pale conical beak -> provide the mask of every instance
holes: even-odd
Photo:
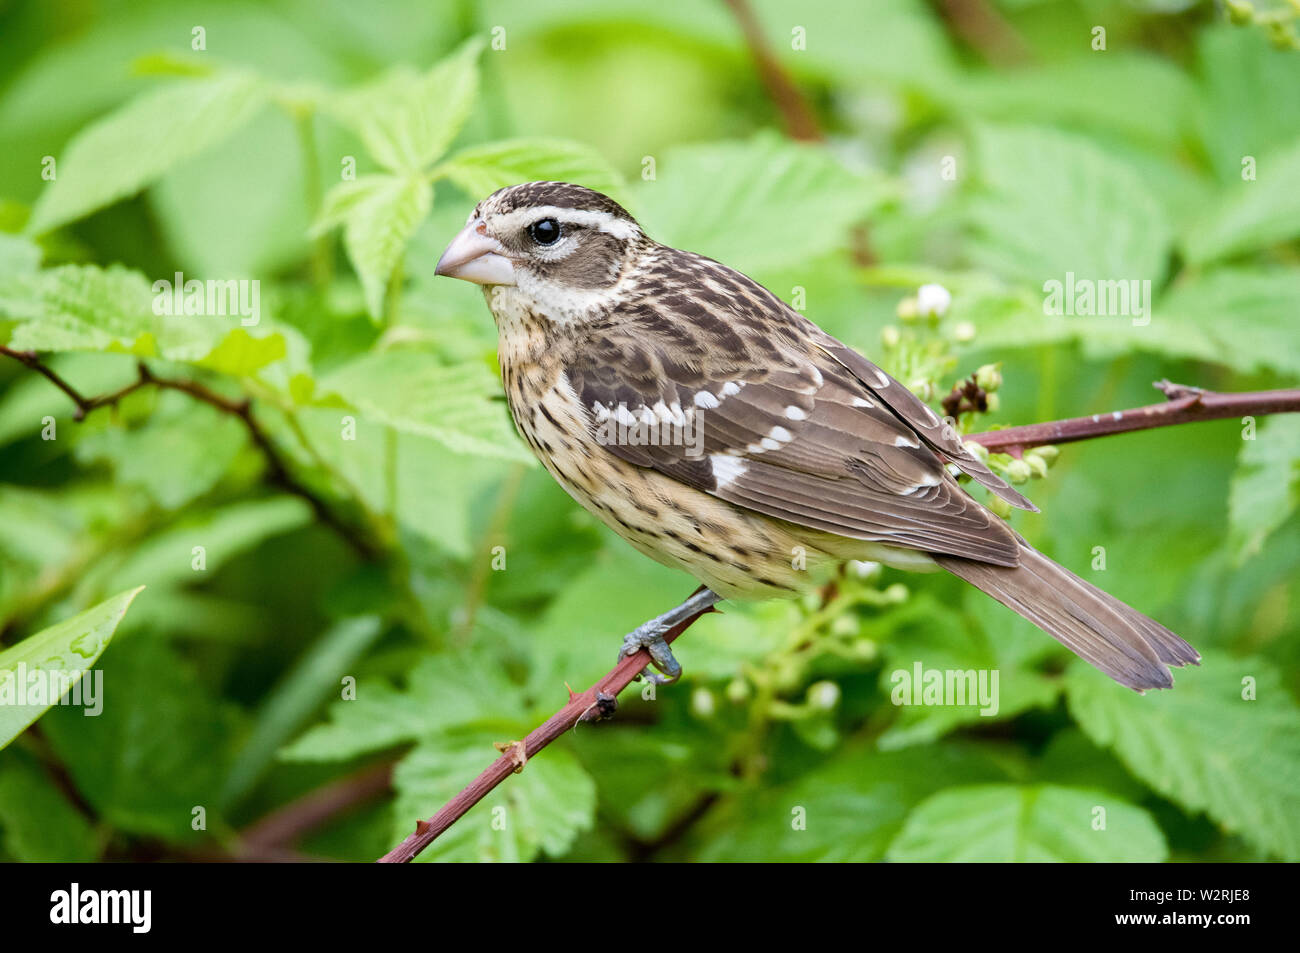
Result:
[[[454,277],[482,285],[515,285],[514,269],[502,243],[486,234],[485,227],[478,218],[472,218],[465,227],[449,244],[438,261],[435,273],[440,276]]]

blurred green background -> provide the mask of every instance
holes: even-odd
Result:
[[[532,178],[570,179],[615,194],[657,238],[740,267],[935,402],[982,364],[1002,362],[996,409],[960,421],[969,431],[1152,404],[1158,378],[1227,391],[1292,386],[1300,375],[1300,72],[1292,5],[1074,0],[715,2],[100,2],[0,2],[0,344],[30,351],[87,397],[131,385],[138,367],[252,404],[252,416],[292,476],[288,493],[240,418],[173,388],[143,387],[76,422],[72,401],[19,361],[0,354],[0,650],[144,584],[100,659],[106,702],[98,718],[58,705],[0,751],[0,859],[377,858],[468,782],[495,754],[609,669],[621,633],[682,600],[695,583],[636,554],[560,492],[514,434],[496,382],[495,331],[477,288],[432,276],[438,254],[487,190]],[[1049,475],[1026,486],[1044,512],[1012,521],[1041,550],[1187,637],[1206,657],[1170,691],[1141,697],[1096,674],[1021,619],[950,577],[850,571],[832,600],[731,607],[699,622],[675,647],[687,676],[650,700],[629,689],[613,722],[581,726],[528,763],[420,858],[452,860],[1225,860],[1300,859],[1300,519],[1300,428],[1293,417],[1175,427],[1065,447]],[[158,317],[149,286],[174,276],[260,281],[260,320]],[[892,705],[893,671],[926,668],[999,670],[1000,711]],[[1151,281],[1151,319],[1044,315],[1042,283],[1067,276]],[[747,18],[801,102],[782,108],[740,24]],[[910,302],[927,282],[952,291],[946,314],[917,317]],[[50,655],[93,625],[112,626],[95,615],[49,637]],[[320,795],[336,799],[323,819],[306,809]],[[344,531],[315,518],[310,495]]]

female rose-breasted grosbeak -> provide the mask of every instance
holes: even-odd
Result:
[[[1177,635],[1046,558],[960,487],[945,465],[948,461],[1002,499],[1025,510],[1036,508],[968,451],[954,432],[908,389],[744,275],[711,259],[655,243],[620,205],[603,194],[569,183],[535,182],[502,189],[481,202],[439,260],[436,273],[481,284],[499,331],[499,358],[509,405],[519,431],[554,477],[574,498],[644,554],[689,573],[706,586],[681,606],[628,634],[622,652],[647,647],[657,666],[673,678],[681,671],[661,636],[670,626],[721,598],[787,596],[815,584],[818,568],[857,558],[915,570],[943,568],[976,586],[1031,621],[1112,678],[1137,690],[1172,686],[1171,668],[1199,661],[1199,654]]]

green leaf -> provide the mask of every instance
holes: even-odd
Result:
[[[203,360],[237,331],[247,335],[240,323],[242,318],[224,297],[226,314],[166,314],[171,305],[171,281],[149,283],[141,273],[118,266],[65,265],[37,272],[0,278],[0,315],[18,322],[8,341],[13,348],[41,351],[112,351],[190,362]],[[272,340],[258,347],[274,349]],[[218,355],[218,361],[228,358],[228,353]],[[196,303],[207,294],[190,299]]]
[[[1097,745],[1113,749],[1131,772],[1161,794],[1192,812],[1204,811],[1229,833],[1238,833],[1258,849],[1287,860],[1300,860],[1300,730],[1300,712],[1272,665],[1259,658],[1239,659],[1207,651],[1200,668],[1179,671],[1175,690],[1139,695],[1116,685],[1085,664],[1075,662],[1066,674],[1066,690],[1070,713]]]
[[[145,638],[124,639],[105,664],[104,679],[109,688],[101,715],[84,719],[78,711],[62,708],[52,711],[41,723],[56,755],[66,765],[79,792],[93,806],[103,823],[119,830],[190,843],[207,838],[225,822],[217,814],[216,798],[229,756],[230,738],[235,734],[238,712],[232,704],[213,697],[210,679],[201,677],[194,663],[161,639]],[[196,807],[205,810],[206,830],[195,829]]]
[[[284,335],[277,332],[254,336],[242,327],[233,329],[206,355],[194,362],[198,366],[231,376],[251,376],[257,371],[285,357],[287,353],[287,345]]]
[[[336,624],[315,643],[269,696],[259,712],[253,731],[234,761],[223,785],[220,802],[223,806],[235,803],[251,789],[265,769],[273,762],[277,750],[296,732],[324,698],[334,693],[342,678],[382,632],[381,620],[374,615],[347,619]]]
[[[738,800],[718,821],[725,826],[721,833],[706,845],[699,859],[708,861],[821,862],[841,861],[864,862],[881,860],[912,808],[929,796],[952,785],[1002,781],[1005,774],[980,750],[954,745],[916,747],[881,753],[844,748],[833,761],[806,774],[793,784]]]
[[[1300,180],[1300,138],[1288,145],[1258,159],[1254,179],[1239,181],[1227,187],[1209,213],[1186,232],[1183,243],[1189,263],[1200,264],[1267,247],[1300,235],[1300,190],[1295,186]]]
[[[899,862],[1162,862],[1169,853],[1162,832],[1148,813],[1108,793],[1049,785],[986,785],[951,789],[932,796],[912,811],[898,837],[889,845],[888,860]]]
[[[1067,272],[1089,280],[1149,279],[1156,288],[1163,280],[1172,233],[1163,211],[1135,172],[1091,140],[1049,128],[979,125],[974,134],[974,158],[980,190],[968,206],[969,252],[977,263],[1005,278],[1024,280],[1037,289],[1047,280],[1065,281]]]
[[[993,606],[995,614],[983,625],[976,626],[922,597],[891,613],[885,624],[899,624],[902,616],[913,616],[905,630],[894,630],[882,649],[886,662],[880,678],[882,696],[890,697],[906,678],[912,690],[912,704],[899,706],[897,718],[877,740],[882,751],[933,741],[959,727],[977,728],[1016,716],[1034,708],[1051,708],[1060,693],[1057,681],[1036,670],[1033,664],[1051,648],[1034,628],[1026,641],[1013,613],[971,589],[973,597],[968,604],[982,612]],[[975,677],[976,695],[965,700],[966,704],[923,705],[918,697],[925,683],[916,684],[915,673],[918,663],[923,672],[972,672]],[[978,696],[980,678],[991,694],[990,704],[983,705]]]
[[[59,700],[66,691],[79,682],[105,649],[135,596],[145,587],[141,586],[123,592],[71,618],[47,628],[0,653],[0,748],[4,747]],[[38,671],[66,676],[66,690],[56,698],[43,698],[24,703],[27,687],[20,681]],[[39,682],[48,684],[49,679],[42,677]],[[84,713],[89,714],[92,708],[85,708]]]
[[[528,862],[543,852],[552,857],[563,856],[579,833],[593,826],[597,793],[594,782],[570,751],[553,745],[527,763],[520,774],[509,777],[423,852],[418,861],[469,861]],[[416,820],[430,816],[499,756],[493,743],[510,740],[484,731],[443,735],[423,741],[395,768],[393,782],[398,795],[394,804],[394,844],[413,831]]]
[[[0,232],[0,279],[13,274],[34,272],[38,268],[42,258],[42,253],[40,247],[25,237]]]
[[[1260,422],[1252,440],[1244,440],[1230,487],[1228,504],[1230,539],[1234,553],[1239,562],[1260,552],[1267,537],[1287,521],[1300,503],[1300,415],[1280,415]]]
[[[246,551],[266,539],[302,526],[310,521],[312,511],[304,501],[295,497],[282,496],[234,503],[211,511],[190,516],[141,543],[118,564],[108,570],[109,587],[124,579],[144,580],[149,585],[172,585],[185,582],[197,582],[239,553]],[[203,546],[206,569],[201,571],[194,568],[195,546]]]
[[[75,445],[78,462],[89,465],[100,461],[112,465],[118,484],[142,487],[163,509],[176,509],[210,491],[224,476],[246,443],[245,430],[235,418],[174,391],[159,393],[155,412],[137,427],[125,427],[105,413],[89,422],[91,429],[78,431]]]
[[[15,329],[9,341],[11,348],[44,351],[84,350],[123,350],[143,354],[155,354],[150,286],[140,273],[114,265],[106,269],[94,266],[67,265],[0,281],[0,314],[21,322]]]
[[[1196,89],[1185,73],[1169,60],[1150,55],[1113,51],[1104,56],[1089,54],[1062,61],[1046,59],[1040,68],[967,73],[960,81],[936,90],[938,96],[950,100],[954,111],[993,120],[1054,123],[1066,128],[1117,132],[1126,137],[1171,152],[1178,148],[1189,132]],[[1142,89],[1142,96],[1132,96],[1133,89]]]
[[[751,140],[679,147],[669,150],[658,164],[656,180],[640,182],[635,194],[636,205],[644,211],[642,223],[653,238],[679,248],[707,255],[743,271],[786,267],[847,246],[849,229],[888,199],[894,188],[882,174],[851,171],[823,147],[793,143],[775,135],[761,135]]]
[[[1149,347],[1174,355],[1197,358],[1226,365],[1243,372],[1268,369],[1291,375],[1300,374],[1300,349],[1295,347],[1294,316],[1300,313],[1300,283],[1290,269],[1223,269],[1200,273],[1195,279],[1177,284],[1156,309],[1149,327],[1132,329],[1134,344],[1149,339]]]
[[[380,681],[357,684],[355,698],[338,700],[331,705],[328,721],[309,730],[296,741],[280,751],[280,758],[289,761],[338,761],[429,737],[452,728],[480,721],[500,722],[526,732],[517,700],[519,692],[498,668],[478,657],[462,652],[425,657],[410,673],[407,686],[402,691]]]
[[[1201,142],[1221,182],[1239,182],[1243,157],[1266,155],[1300,134],[1300,99],[1294,92],[1300,85],[1300,59],[1293,52],[1273,49],[1261,29],[1241,29],[1226,25],[1202,31],[1197,40],[1198,71],[1201,78]]]
[[[31,757],[17,751],[11,751],[0,769],[0,831],[6,851],[18,861],[45,863],[94,861],[99,853],[96,834],[85,815],[73,805],[53,781],[50,773]]]
[[[368,418],[402,431],[436,439],[454,452],[480,455],[532,463],[533,459],[518,439],[499,400],[500,384],[482,362],[474,361],[448,367],[439,366],[435,354],[410,347],[369,353],[337,370],[319,382],[321,393],[336,393]]]
[[[145,94],[87,127],[71,140],[57,165],[57,177],[38,199],[26,231],[38,235],[142,190],[175,165],[231,135],[258,112],[267,100],[267,86],[254,75],[244,72],[231,72],[207,79],[177,82]]]
[[[432,207],[432,191],[427,181],[419,175],[401,176],[380,174],[367,176],[336,185],[326,196],[321,214],[313,228],[317,234],[339,224],[343,224],[345,249],[362,282],[367,308],[372,318],[379,319],[383,313],[383,304],[389,281],[404,253],[409,240]]]
[[[483,46],[483,38],[473,38],[423,74],[399,65],[376,81],[325,104],[330,113],[358,133],[371,156],[384,167],[408,177],[423,170],[443,153],[459,131],[468,116],[478,92],[478,58]]]
[[[494,142],[462,150],[433,170],[434,176],[446,176],[472,198],[478,200],[503,187],[531,181],[563,181],[585,186],[608,195],[620,202],[625,201],[626,185],[621,176],[597,150],[584,144],[558,139],[528,138]]]

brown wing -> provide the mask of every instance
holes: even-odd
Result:
[[[657,470],[736,505],[797,524],[860,539],[1009,566],[1017,565],[1020,547],[1013,532],[960,488],[933,449],[942,437],[910,422],[924,406],[900,385],[871,387],[849,365],[819,342],[834,342],[749,279],[706,259],[691,256],[696,281],[642,301],[594,331],[566,368],[571,386],[588,411],[593,432],[614,454],[632,463]],[[969,456],[954,438],[953,462],[961,466]],[[716,314],[719,307],[727,308],[725,322]],[[917,406],[898,399],[905,393]],[[678,262],[671,273],[684,273]]]

